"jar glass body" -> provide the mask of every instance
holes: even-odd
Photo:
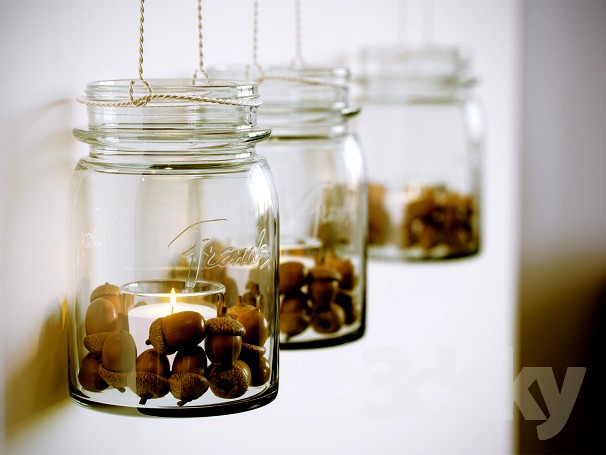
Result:
[[[363,109],[356,128],[368,149],[369,183],[369,256],[382,259],[441,259],[475,255],[480,249],[480,221],[482,122],[481,110],[470,89],[474,82],[465,75],[465,61],[454,50],[432,50],[402,51],[371,50],[364,54],[364,65],[361,89]]]
[[[277,199],[270,171],[265,159],[255,152],[255,142],[267,137],[269,131],[255,128],[254,108],[179,101],[165,101],[140,107],[109,107],[89,106],[89,125],[87,130],[75,130],[76,137],[90,144],[90,154],[78,162],[72,179],[70,201],[71,282],[69,300],[69,334],[70,394],[80,404],[106,406],[115,411],[174,416],[223,414],[255,408],[275,399],[278,383],[278,359],[277,278],[279,249]],[[241,85],[229,84],[190,89],[191,81],[155,81],[160,90],[218,92],[218,96],[244,96]],[[106,85],[89,85],[89,98],[99,97]],[[229,330],[216,328],[224,319],[238,322]],[[246,310],[255,324],[239,319]]]
[[[276,68],[267,69],[260,90],[265,102],[259,109],[259,124],[273,129],[270,139],[259,145],[259,153],[267,158],[276,182],[280,204],[280,315],[281,349],[310,348],[340,344],[358,339],[364,334],[366,309],[366,167],[360,145],[356,137],[347,130],[348,117],[358,111],[348,105],[349,72],[341,68]]]

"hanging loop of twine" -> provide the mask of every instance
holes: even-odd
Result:
[[[140,0],[139,54],[138,79],[133,79],[129,81],[128,92],[128,101],[110,101],[92,100],[82,96],[76,97],[77,101],[85,105],[103,107],[139,107],[146,106],[151,100],[165,100],[188,101],[226,105],[248,107],[257,107],[262,103],[257,99],[236,99],[207,97],[191,95],[185,95],[154,93],[150,83],[143,77],[144,47],[144,6],[145,0]],[[202,26],[202,13],[201,0],[197,0],[198,6],[198,32],[199,64],[193,75],[192,85],[194,85],[198,78],[204,77],[207,82],[210,79],[208,74],[203,67]],[[134,93],[137,82],[141,82],[148,93],[135,99]]]

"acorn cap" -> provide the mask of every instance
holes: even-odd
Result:
[[[169,390],[169,380],[157,374],[146,371],[137,371],[135,374],[130,376],[129,381],[129,386],[137,395],[141,397],[139,404],[144,405],[148,399],[160,398],[166,395]]]
[[[111,332],[99,332],[88,335],[84,338],[83,343],[87,350],[88,350],[92,353],[101,353],[105,339]]]
[[[246,330],[242,324],[236,320],[224,314],[213,318],[206,320],[206,326],[209,333],[213,335],[221,335],[242,336],[245,334]]]
[[[264,355],[266,351],[265,347],[253,345],[243,341],[241,350],[240,357],[248,357],[253,356],[260,357]]]
[[[231,399],[240,397],[247,391],[249,379],[243,367],[235,363],[232,367],[226,368],[218,366],[212,369],[209,378],[210,388],[214,395],[220,398],[224,398]]]
[[[164,338],[162,328],[162,318],[157,318],[159,319],[154,320],[150,326],[149,333],[149,337],[146,341],[147,345],[152,345],[160,354],[164,354],[168,355],[172,354],[177,351],[172,347],[167,344]]]
[[[210,385],[208,381],[204,376],[194,373],[176,373],[169,378],[169,385],[171,394],[177,399],[180,400],[176,405],[181,406],[200,397],[208,390]]]
[[[113,295],[120,296],[120,291],[118,286],[111,284],[106,282],[105,284],[99,286],[92,291],[90,298],[90,303],[97,298],[106,295]]]
[[[255,310],[256,308],[257,307],[246,303],[239,300],[237,304],[227,309],[227,315],[234,319],[237,319],[239,315],[240,314],[245,311],[250,310]]]
[[[133,372],[120,373],[111,371],[104,368],[101,364],[98,371],[101,378],[105,380],[105,382],[123,392],[125,387],[129,386],[135,373]]]

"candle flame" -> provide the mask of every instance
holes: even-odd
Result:
[[[171,314],[175,312],[174,311],[176,304],[176,295],[175,290],[173,287],[171,290],[170,300],[171,310]]]

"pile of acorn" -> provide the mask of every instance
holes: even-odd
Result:
[[[105,284],[94,290],[86,313],[84,346],[90,351],[84,358],[77,377],[84,390],[97,392],[112,386],[123,392],[128,387],[140,397],[140,404],[145,404],[148,399],[159,398],[171,393],[181,406],[202,396],[209,388],[215,396],[228,399],[240,397],[247,391],[249,386],[261,386],[269,380],[270,368],[263,346],[269,335],[268,322],[258,307],[240,302],[228,310],[223,306],[217,317],[206,320],[199,313],[192,311],[177,312],[155,320],[150,327],[147,344],[153,346],[138,355],[134,339],[121,322],[119,290],[116,285]],[[168,355],[175,354],[171,367]]]
[[[353,263],[348,259],[340,258],[331,254],[326,258],[324,262],[308,269],[303,262],[293,260],[282,262],[279,267],[280,319],[280,330],[288,339],[303,332],[310,326],[315,332],[322,334],[331,334],[337,332],[345,325],[352,325],[358,318],[358,311],[353,290],[357,280]]]
[[[405,206],[402,228],[403,248],[413,248],[417,247],[426,252],[437,247],[443,247],[447,249],[447,254],[454,255],[472,251],[477,247],[477,237],[474,226],[475,210],[475,202],[473,196],[461,194],[442,185],[430,185],[424,186],[412,185],[409,193],[413,194]]]

